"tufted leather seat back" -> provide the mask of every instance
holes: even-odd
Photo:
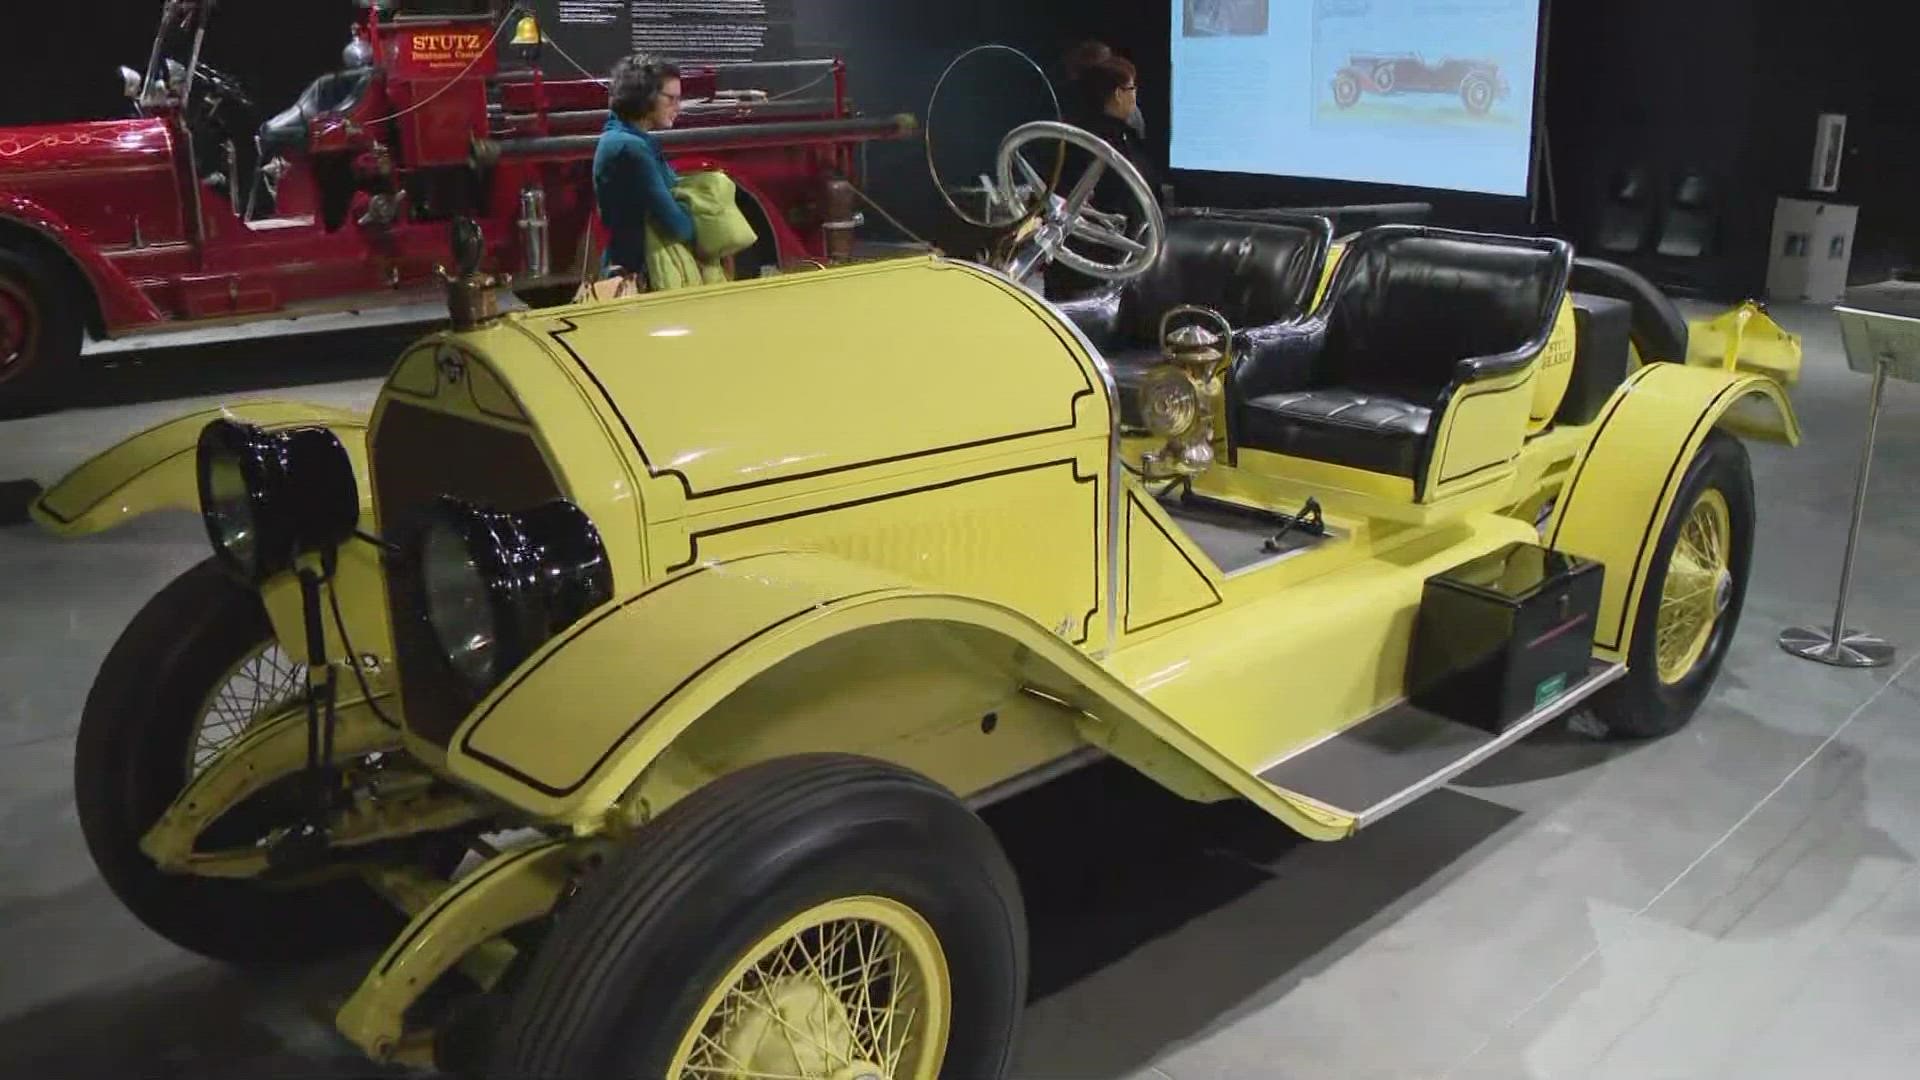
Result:
[[[1127,283],[1122,292],[1119,331],[1123,339],[1144,346],[1157,345],[1159,321],[1166,311],[1181,304],[1203,304],[1218,309],[1235,329],[1286,321],[1299,315],[1310,299],[1326,255],[1323,232],[1308,225],[1265,221],[1237,221],[1224,217],[1175,217],[1168,221],[1163,254],[1143,275]]]
[[[1535,247],[1486,243],[1423,235],[1361,234],[1345,254],[1328,309],[1328,326],[1317,383],[1435,394],[1454,380],[1456,364],[1464,358],[1499,355],[1521,348],[1551,323],[1560,295],[1553,252]]]

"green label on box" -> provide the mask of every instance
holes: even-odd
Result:
[[[1567,682],[1566,673],[1558,674],[1539,683],[1536,688],[1534,709],[1538,709],[1544,706],[1559,696],[1566,690]]]

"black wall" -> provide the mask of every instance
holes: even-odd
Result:
[[[1564,229],[1578,240],[1591,230],[1606,181],[1617,171],[1636,162],[1666,176],[1696,168],[1715,182],[1719,195],[1719,245],[1701,274],[1707,293],[1727,299],[1762,292],[1775,198],[1806,194],[1817,115],[1830,111],[1849,115],[1848,144],[1840,193],[1821,197],[1862,206],[1853,270],[1856,280],[1871,280],[1920,254],[1920,153],[1920,107],[1911,87],[1916,67],[1909,50],[1920,31],[1920,5],[1879,0],[1640,0],[1611,0],[1607,4],[1561,0],[1556,5],[1547,92],[1547,117]]]
[[[1914,90],[1913,42],[1920,41],[1920,3],[1882,0],[1556,0],[1551,9],[1545,101],[1557,199],[1543,225],[1579,241],[1591,234],[1605,181],[1634,162],[1664,174],[1696,168],[1717,181],[1718,246],[1693,272],[1708,293],[1729,298],[1761,291],[1775,196],[1798,193],[1806,186],[1816,114],[1833,110],[1849,114],[1849,150],[1839,199],[1863,206],[1855,276],[1872,276],[1920,257],[1920,97]],[[1019,46],[1050,66],[1070,42],[1088,34],[1107,39],[1140,65],[1143,110],[1156,139],[1167,134],[1168,4],[1163,0],[979,0],[945,3],[868,0],[793,0],[795,51],[848,58],[855,102],[868,113],[924,112],[940,69],[962,49],[989,40]],[[33,45],[25,59],[0,69],[0,124],[122,115],[115,65],[144,63],[159,0],[86,0],[16,6],[11,38]],[[244,81],[267,111],[284,107],[312,77],[335,64],[353,14],[351,0],[228,0],[209,37],[208,58]],[[993,139],[1013,123],[1045,114],[1046,93],[1019,65],[997,57],[969,68],[943,98],[936,128],[943,168],[964,163],[967,175],[989,168]],[[953,227],[928,178],[923,146],[913,144],[876,144],[869,153],[870,191],[913,228],[964,251],[971,235]],[[1408,194],[1394,189],[1215,174],[1176,174],[1182,202],[1257,205],[1390,200]],[[1497,228],[1525,227],[1529,212],[1522,202],[1420,194],[1434,199],[1446,222]]]

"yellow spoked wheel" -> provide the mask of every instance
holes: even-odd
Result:
[[[896,901],[874,896],[829,901],[798,915],[762,938],[737,962],[701,1008],[695,1025],[685,1033],[667,1075],[674,1080],[933,1080],[938,1075],[949,1023],[950,997],[946,960],[934,932],[918,914]]]
[[[1595,716],[1615,735],[1642,739],[1672,733],[1688,722],[1713,685],[1739,622],[1750,567],[1755,515],[1750,465],[1742,444],[1722,431],[1711,431],[1689,464],[1657,533],[1646,538],[1645,582],[1632,609],[1616,624],[1604,619],[1595,639],[1605,644],[1630,631],[1626,675],[1594,698]],[[1633,580],[1634,566],[1607,569]]]
[[[844,754],[803,754],[747,766],[698,788],[610,851],[561,911],[517,978],[506,1016],[487,1049],[484,1075],[549,1080],[938,1080],[1000,1080],[1007,1072],[1026,985],[1026,926],[1016,878],[990,829],[946,789],[899,766]]]
[[[180,575],[147,602],[108,652],[85,702],[75,748],[74,781],[76,807],[89,852],[106,883],[134,915],[157,933],[201,955],[233,963],[282,962],[334,955],[384,940],[400,925],[392,908],[357,879],[280,885],[162,872],[139,846],[142,838],[195,775],[229,749],[257,719],[289,704],[299,692],[303,671],[275,645],[274,631],[256,591],[233,580],[210,558]],[[198,839],[201,851],[250,845],[272,828],[297,822],[281,801],[267,793],[214,821]]]
[[[1681,681],[1696,665],[1706,649],[1721,614],[1725,611],[1732,596],[1731,547],[1731,516],[1725,495],[1712,488],[1702,491],[1687,513],[1668,567],[1656,623],[1658,673],[1663,684],[1672,685]]]

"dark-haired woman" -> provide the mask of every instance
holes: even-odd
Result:
[[[593,165],[594,190],[599,212],[610,238],[606,263],[631,273],[644,271],[647,265],[647,240],[649,223],[663,239],[691,243],[695,227],[691,214],[672,194],[678,179],[652,132],[671,128],[679,113],[682,89],[678,67],[646,54],[636,54],[622,59],[613,69],[610,84],[610,115],[598,144]]]

